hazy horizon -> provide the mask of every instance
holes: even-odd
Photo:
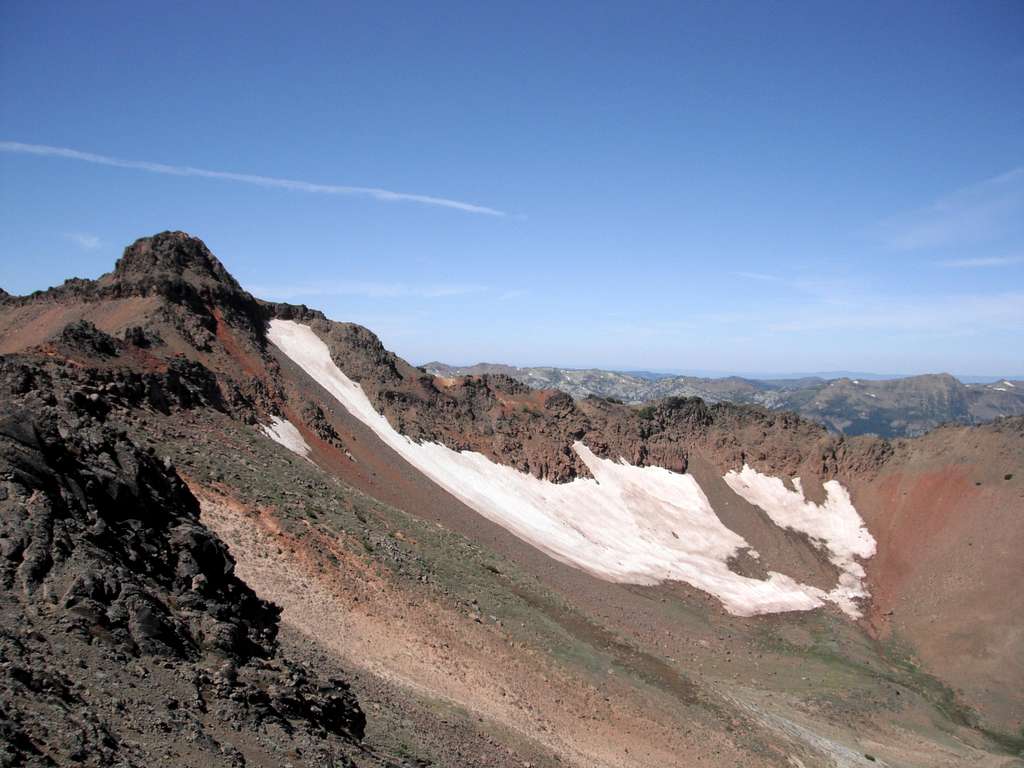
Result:
[[[667,376],[687,376],[701,378],[722,378],[735,377],[766,381],[776,381],[817,377],[826,379],[845,378],[860,378],[873,381],[893,380],[915,376],[948,374],[964,383],[987,383],[1007,379],[1011,381],[1024,380],[1024,374],[976,374],[945,371],[927,371],[904,373],[882,373],[866,371],[837,370],[831,371],[769,371],[713,370],[694,368],[673,368],[655,369],[625,366],[608,367],[596,366],[563,366],[548,364],[522,364],[497,361],[479,361],[475,363],[455,363],[432,359],[423,362],[413,363],[421,367],[434,363],[441,363],[456,368],[467,368],[477,365],[509,365],[520,368],[547,368],[565,370],[600,370],[633,375],[653,374]]]

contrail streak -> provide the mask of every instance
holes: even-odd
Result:
[[[113,167],[139,170],[166,175],[196,177],[224,180],[264,187],[323,194],[359,196],[390,202],[409,202],[444,207],[472,213],[496,216],[506,216],[505,212],[480,205],[439,197],[391,191],[379,188],[342,185],[319,184],[305,181],[204,169],[145,161],[128,160],[67,148],[7,141],[1,141],[0,151],[14,153],[64,158]]]

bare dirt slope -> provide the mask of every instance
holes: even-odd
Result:
[[[973,429],[949,427],[937,430],[914,444],[900,444],[895,458],[871,481],[855,485],[855,497],[879,541],[879,553],[869,564],[873,596],[871,627],[886,641],[907,644],[925,665],[950,684],[983,720],[1010,734],[1021,731],[1024,721],[1024,702],[1018,692],[1024,689],[1024,627],[1015,617],[1024,614],[1024,594],[1017,587],[1024,579],[1024,478],[1024,422],[1015,420]]]

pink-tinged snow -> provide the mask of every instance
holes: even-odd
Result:
[[[287,420],[274,416],[270,425],[262,425],[261,428],[264,433],[273,440],[303,458],[308,458],[311,449],[297,428]]]
[[[654,584],[668,580],[682,581],[717,597],[728,612],[742,616],[817,608],[831,597],[823,590],[799,583],[787,575],[772,572],[766,581],[745,577],[731,571],[726,562],[748,546],[747,541],[721,523],[694,477],[655,467],[640,467],[597,457],[579,441],[573,447],[594,477],[557,485],[497,463],[476,452],[458,452],[436,443],[417,443],[396,431],[375,409],[359,385],[349,379],[333,362],[328,347],[309,327],[290,321],[272,320],[267,338],[410,464],[472,509],[557,559],[608,580],[638,584]]]
[[[777,526],[805,533],[820,547],[828,552],[830,561],[840,569],[839,583],[827,596],[854,618],[861,615],[855,600],[867,597],[868,593],[863,583],[866,573],[857,558],[868,559],[876,553],[876,543],[852,503],[848,492],[838,481],[830,480],[822,484],[827,494],[824,503],[820,505],[806,499],[799,478],[793,478],[794,491],[787,488],[781,479],[762,474],[746,465],[740,472],[731,471],[723,477],[732,490],[749,502],[761,508]]]

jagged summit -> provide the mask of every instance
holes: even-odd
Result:
[[[212,253],[202,240],[183,231],[165,231],[152,236],[141,238],[126,248],[113,271],[100,278],[95,284],[101,293],[110,293],[116,296],[158,296],[171,303],[185,308],[185,315],[179,320],[187,326],[198,324],[212,334],[215,330],[218,312],[229,324],[245,329],[252,339],[262,339],[266,313],[257,300],[245,290]],[[209,345],[200,339],[199,349]]]
[[[60,285],[23,296],[14,296],[0,289],[0,299],[21,303],[42,300],[97,300],[130,296],[161,295],[173,300],[179,300],[185,295],[205,297],[242,296],[251,301],[255,301],[212,253],[202,240],[183,231],[165,231],[151,236],[140,238],[126,248],[112,271],[94,280],[76,277],[69,278]]]
[[[165,231],[152,236],[141,238],[126,248],[109,277],[114,281],[133,284],[148,283],[155,285],[168,279],[180,279],[198,288],[218,287],[241,292],[241,286],[213,254],[202,240],[182,231]]]
[[[126,248],[112,270],[97,279],[70,278],[61,285],[24,296],[0,296],[0,304],[13,310],[0,325],[0,337],[6,337],[0,351],[16,351],[54,338],[66,323],[86,319],[103,331],[121,338],[128,330],[140,339],[139,333],[156,338],[178,335],[190,350],[210,351],[221,323],[241,332],[257,349],[262,346],[266,322],[272,311],[246,291],[200,239],[182,231],[166,231],[137,240]],[[182,351],[172,343],[170,348]]]

